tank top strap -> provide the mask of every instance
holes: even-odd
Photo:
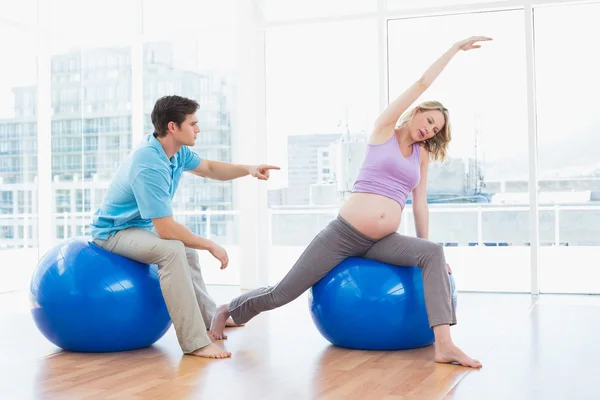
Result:
[[[420,143],[416,142],[413,145],[413,158],[414,158],[418,161],[420,161],[420,157],[421,147]]]

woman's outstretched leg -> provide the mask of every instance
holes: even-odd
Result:
[[[415,265],[422,268],[425,301],[429,322],[434,332],[435,338],[435,358],[436,362],[449,363],[457,362],[465,366],[479,368],[482,364],[468,356],[453,343],[450,334],[450,326],[456,324],[456,318],[447,267],[443,250],[440,245],[423,239],[405,236],[395,233],[385,237],[373,245],[363,257],[373,260],[393,265],[404,266],[411,266]]]
[[[308,246],[289,272],[277,285],[255,289],[247,292],[233,299],[230,303],[219,306],[212,321],[210,331],[211,335],[219,340],[225,338],[223,331],[227,320],[230,315],[236,324],[243,324],[262,312],[274,309],[284,305],[295,299],[311,287],[328,273],[332,269],[346,258],[364,254],[376,241],[362,234],[340,217],[338,217],[319,233]]]

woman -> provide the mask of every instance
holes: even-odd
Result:
[[[492,40],[486,37],[476,36],[456,43],[425,71],[422,77],[386,108],[376,121],[368,145],[366,156],[352,193],[341,208],[338,217],[316,236],[287,275],[276,286],[256,289],[240,295],[228,304],[219,307],[211,324],[210,333],[217,339],[224,339],[223,329],[229,316],[238,324],[244,324],[259,313],[279,307],[293,300],[307,290],[347,257],[358,256],[394,265],[417,265],[423,269],[424,294],[429,322],[435,337],[435,361],[443,363],[458,363],[465,366],[479,368],[482,363],[471,358],[452,343],[449,326],[457,324],[443,248],[435,243],[428,241],[428,212],[426,196],[426,181],[429,158],[444,159],[451,134],[448,111],[438,102],[425,102],[407,112],[408,107],[418,99],[437,77],[456,53],[481,47],[478,42]],[[406,199],[412,190],[417,238],[402,236],[397,233]]]

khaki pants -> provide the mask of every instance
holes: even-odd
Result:
[[[214,301],[208,294],[201,272],[197,250],[185,247],[181,241],[162,239],[152,232],[141,228],[130,228],[120,231],[106,240],[94,239],[94,243],[106,250],[133,260],[147,264],[157,264],[161,289],[181,347],[185,354],[206,346],[212,342],[207,333],[207,329],[216,310],[216,305]]]

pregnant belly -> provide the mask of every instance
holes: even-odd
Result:
[[[365,193],[352,193],[340,209],[340,214],[344,219],[358,230],[365,235],[377,240],[397,231],[401,220],[402,208],[399,203],[389,198],[375,194]]]

